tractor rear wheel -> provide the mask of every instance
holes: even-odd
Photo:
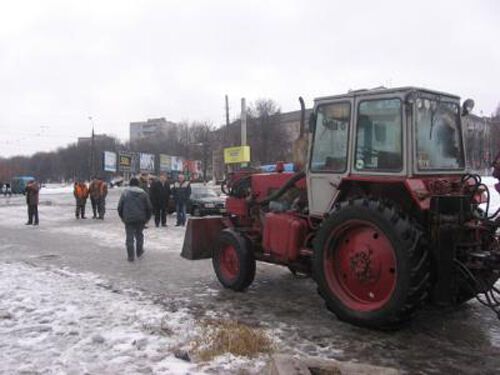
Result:
[[[422,233],[410,219],[395,208],[388,206],[379,200],[357,199],[338,204],[321,226],[314,242],[314,277],[318,285],[319,292],[324,299],[328,308],[336,314],[338,318],[357,325],[383,329],[392,328],[407,320],[428,296],[430,269],[426,247],[421,244]]]
[[[250,245],[248,240],[238,233],[230,229],[225,229],[220,234],[212,259],[213,266],[217,277],[219,281],[224,287],[237,291],[244,291],[253,282],[256,270],[256,262]]]

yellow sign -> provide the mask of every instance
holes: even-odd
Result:
[[[236,147],[224,148],[224,163],[226,164],[241,163],[245,163],[250,162],[250,146],[240,146]]]

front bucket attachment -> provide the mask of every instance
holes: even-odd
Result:
[[[212,257],[213,251],[213,247],[216,243],[217,238],[220,233],[225,227],[222,220],[222,217],[203,217],[199,218],[190,218],[188,221],[181,255],[182,257],[190,260],[207,259]]]

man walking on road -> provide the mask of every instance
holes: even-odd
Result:
[[[136,255],[139,259],[144,253],[144,239],[143,230],[145,225],[151,217],[152,213],[152,205],[146,192],[139,187],[139,180],[135,177],[130,180],[128,188],[121,195],[118,205],[118,213],[125,225],[126,235],[126,246],[128,258],[130,262],[134,261],[134,238],[135,244]]]
[[[85,182],[81,180],[77,181],[79,182],[75,182],[74,189],[74,196],[76,200],[76,210],[75,214],[77,219],[81,218],[86,220],[85,214],[86,202],[89,194],[89,190]]]
[[[191,193],[191,189],[190,182],[186,182],[183,174],[179,174],[178,181],[174,183],[173,190],[173,195],[176,205],[177,221],[176,226],[184,226],[186,221],[186,206],[190,198]]]
[[[39,201],[39,192],[40,188],[38,184],[35,180],[31,180],[27,185],[25,189],[26,201],[28,208],[28,221],[25,225],[39,225],[38,207]]]
[[[166,175],[162,174],[159,179],[154,181],[151,185],[149,193],[154,212],[155,218],[155,226],[159,228],[160,222],[163,227],[167,227],[167,211],[169,198],[171,193],[170,188]]]

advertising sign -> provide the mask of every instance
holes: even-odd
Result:
[[[202,178],[202,162],[198,160],[185,160],[184,163],[184,172],[187,172],[190,177],[191,178],[197,180]]]
[[[224,164],[242,163],[246,163],[250,162],[250,146],[240,146],[236,147],[224,148]]]
[[[184,168],[184,159],[181,157],[177,157],[173,156],[171,159],[171,167],[172,171],[182,172]]]
[[[116,172],[117,170],[117,166],[116,168],[117,162],[117,154],[114,152],[104,151],[104,159],[103,157],[104,163],[104,171],[109,172]]]
[[[132,169],[132,155],[127,153],[119,153],[118,164],[119,171],[126,172],[130,172]]]
[[[168,155],[162,154],[160,154],[159,157],[159,168],[160,172],[168,172],[172,171],[172,157]]]
[[[154,172],[155,168],[155,156],[156,155],[152,154],[141,153],[139,157],[140,169],[141,171],[148,172]]]

